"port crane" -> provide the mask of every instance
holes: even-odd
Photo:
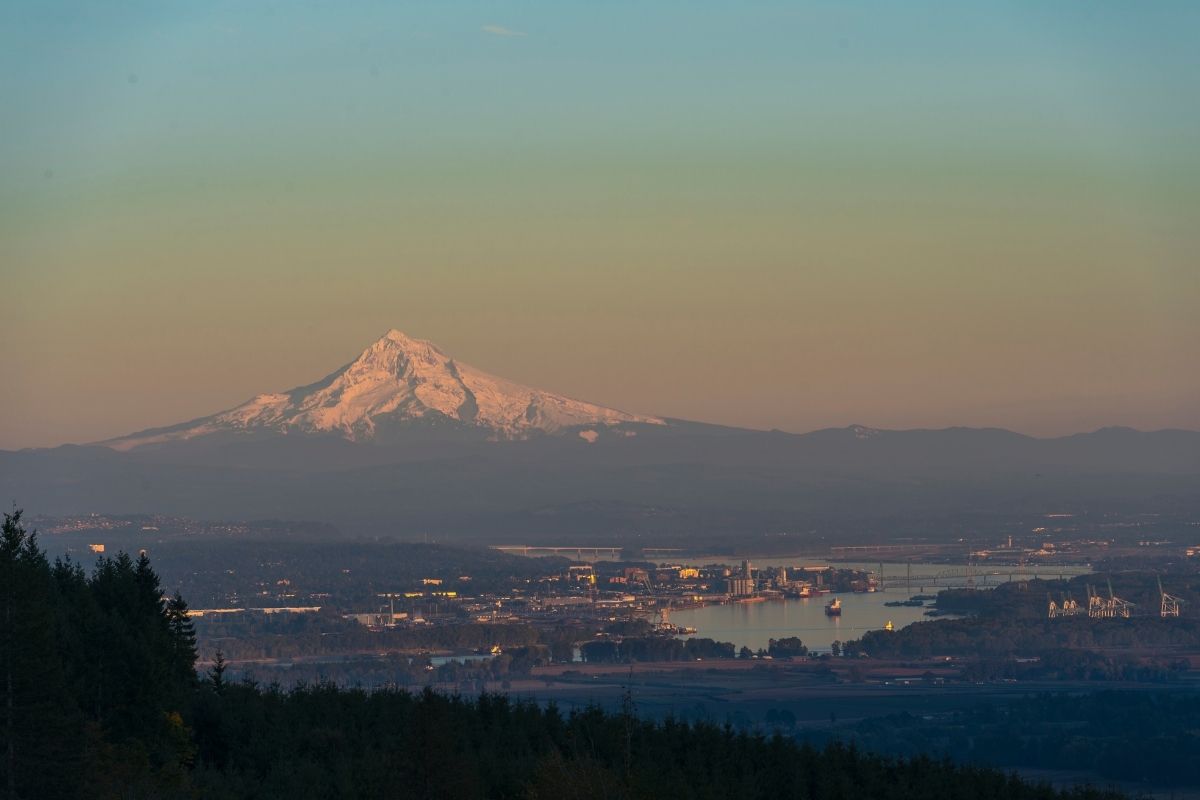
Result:
[[[1090,585],[1087,587],[1088,593],[1088,616],[1092,618],[1130,618],[1134,604],[1114,595],[1110,578],[1107,582],[1109,596],[1106,600],[1100,593],[1094,591]]]
[[[1048,617],[1052,619],[1079,615],[1085,611],[1068,593],[1060,596],[1061,601],[1061,605],[1057,604],[1052,597],[1048,593]]]
[[[1161,577],[1157,578],[1160,597],[1160,617],[1164,618],[1171,617],[1179,617],[1181,612],[1181,605],[1183,601],[1179,598],[1165,593],[1162,586]]]

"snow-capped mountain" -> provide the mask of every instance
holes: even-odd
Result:
[[[998,429],[882,430],[857,425],[798,434],[742,429],[625,413],[502,380],[455,361],[432,344],[390,330],[351,363],[312,385],[265,395],[213,416],[88,445],[0,452],[0,487],[45,514],[77,515],[98,510],[167,514],[205,519],[302,519],[323,521],[363,535],[409,535],[429,531],[493,541],[575,536],[592,543],[621,531],[729,542],[732,531],[806,530],[820,520],[877,518],[890,526],[907,515],[1004,513],[1037,515],[1080,507],[1094,514],[1161,508],[1165,497],[1184,516],[1200,508],[1200,431],[1110,429],[1044,440]]]
[[[514,383],[457,362],[429,341],[413,338],[392,329],[349,364],[316,383],[280,393],[262,394],[233,409],[171,427],[148,430],[100,443],[117,451],[223,433],[334,434],[352,441],[370,441],[383,431],[415,425],[447,425],[472,430],[492,440],[522,439],[582,427],[611,427],[632,423],[664,425],[662,418],[627,413]],[[599,433],[581,429],[580,436],[592,442]]]

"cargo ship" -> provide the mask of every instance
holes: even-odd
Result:
[[[841,605],[840,598],[835,598],[825,605],[824,611],[826,615],[832,617],[841,615]]]

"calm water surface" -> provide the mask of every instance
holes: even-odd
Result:
[[[701,608],[671,611],[670,619],[673,624],[697,629],[696,636],[734,643],[736,647],[767,648],[769,639],[797,636],[812,650],[827,651],[833,642],[860,638],[867,630],[881,630],[890,619],[897,630],[914,622],[931,619],[925,616],[928,607],[886,607],[884,603],[905,600],[911,595],[902,586],[880,592],[824,595],[811,598],[706,606]],[[936,594],[939,589],[964,585],[964,579],[959,576],[937,578],[939,574],[964,568],[950,565],[913,563],[912,568],[912,593]],[[1004,575],[988,575],[982,566],[974,577],[976,585],[982,588],[992,587],[1006,580],[1010,571],[1020,578],[1020,569],[998,568]],[[907,579],[908,564],[883,564],[885,579],[889,584]],[[1091,571],[1084,567],[1055,567],[1050,569],[1039,568],[1037,572],[1046,578],[1076,575]],[[824,605],[834,596],[841,598],[842,617],[826,617]],[[756,567],[790,565],[787,561],[764,560],[751,563]],[[840,567],[869,569],[877,572],[879,564],[836,564]]]
[[[826,617],[823,607],[834,594],[811,598],[707,606],[695,609],[673,611],[669,617],[673,624],[697,629],[696,636],[734,643],[736,647],[767,648],[769,639],[797,636],[811,649],[827,651],[833,642],[860,638],[865,631],[882,629],[889,619],[897,628],[925,618],[925,608],[883,606],[884,602],[907,599],[907,594],[902,592],[878,592],[865,594],[839,594],[842,604],[842,617]]]

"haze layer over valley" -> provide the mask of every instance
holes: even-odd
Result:
[[[996,429],[880,430],[859,426],[795,434],[724,427],[617,410],[517,384],[457,361],[431,343],[391,330],[346,365],[311,385],[259,395],[227,412],[88,445],[0,453],[0,480],[14,496],[48,514],[100,512],[177,514],[209,519],[311,518],[359,533],[408,536],[423,532],[442,536],[500,540],[532,536],[679,536],[697,532],[715,535],[815,528],[835,517],[843,525],[933,514],[989,513],[1200,508],[1200,433],[1178,430],[1143,432],[1118,427],[1047,440]]]

